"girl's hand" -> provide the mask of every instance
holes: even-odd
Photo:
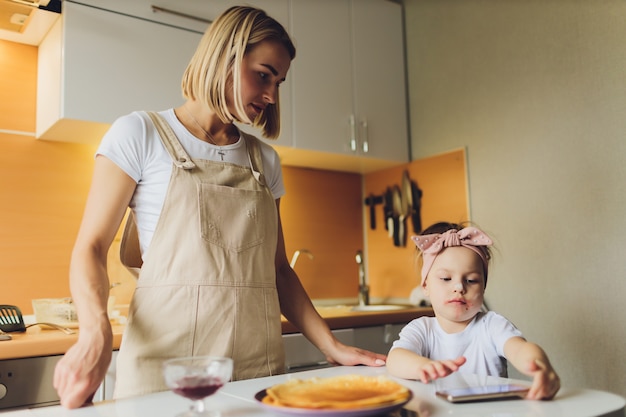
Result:
[[[449,360],[433,361],[429,361],[424,364],[418,372],[418,376],[422,383],[426,383],[449,375],[458,370],[466,361],[465,357],[462,356],[455,359]]]
[[[533,377],[533,382],[530,390],[526,398],[534,400],[549,400],[553,398],[560,388],[560,379],[549,363],[546,363],[538,359],[537,359],[528,366],[528,374]]]

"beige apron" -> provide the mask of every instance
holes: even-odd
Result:
[[[228,163],[203,160],[191,160],[165,120],[155,113],[148,113],[159,131],[162,140],[173,160],[172,174],[163,208],[151,243],[144,260],[130,307],[128,323],[117,360],[117,375],[114,396],[118,398],[165,390],[161,368],[163,359],[196,355],[215,355],[232,357],[234,361],[233,381],[275,374],[284,372],[284,356],[274,262],[277,239],[277,212],[274,198],[264,181],[260,147],[257,139],[242,132],[252,169]]]

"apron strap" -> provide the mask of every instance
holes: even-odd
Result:
[[[175,135],[171,127],[162,116],[155,112],[146,112],[151,119],[158,132],[164,146],[172,158],[175,165],[179,168],[185,169],[187,170],[192,169],[196,166],[191,159],[180,143],[178,139]]]
[[[143,262],[140,247],[137,228],[132,210],[128,210],[128,214],[123,233],[120,246],[120,261],[135,278],[138,278]]]
[[[130,210],[125,224],[120,247],[120,261],[131,273],[136,279],[139,275],[139,272],[142,266],[143,262],[140,249],[137,227],[132,210]],[[195,168],[195,165],[178,140],[170,126],[160,114],[153,112],[146,112],[152,121],[164,146],[172,158],[173,162],[176,167],[188,170]]]
[[[260,144],[260,140],[257,138],[244,132],[240,131],[240,134],[244,140],[247,148],[249,161],[252,172],[254,177],[260,185],[266,186],[266,182],[263,173],[263,166],[261,149]]]

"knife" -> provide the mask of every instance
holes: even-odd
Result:
[[[402,246],[402,242],[404,238],[404,217],[403,212],[401,192],[400,188],[395,184],[392,191],[393,211],[393,237],[394,245],[398,247]]]
[[[394,233],[393,222],[393,200],[391,188],[387,186],[384,196],[384,212],[385,228],[388,232],[389,237],[393,237]]]
[[[421,211],[421,200],[423,193],[415,181],[411,181],[412,203],[411,215],[414,233],[418,234],[422,232]]]
[[[401,199],[402,203],[402,212],[400,217],[401,227],[402,232],[400,238],[400,243],[402,247],[406,246],[407,230],[407,218],[413,214],[413,202],[412,183],[409,177],[409,172],[405,170],[402,177]]]
[[[369,206],[370,222],[370,227],[372,230],[376,230],[376,223],[375,206],[379,204],[383,203],[383,196],[376,196],[371,193],[365,200],[365,205]]]

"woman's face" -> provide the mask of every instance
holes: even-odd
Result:
[[[481,257],[470,249],[460,246],[458,247],[449,247],[443,250],[435,259],[424,284],[424,293],[429,297],[439,323],[444,330],[449,333],[461,332],[480,310],[483,304],[485,283],[484,276],[484,269]]]
[[[269,105],[274,105],[278,100],[279,86],[285,79],[291,63],[291,59],[286,48],[280,43],[276,41],[263,41],[255,46],[246,53],[243,59],[241,69],[241,90],[242,102],[247,116],[252,122]],[[231,89],[227,98],[229,109],[235,115]]]

